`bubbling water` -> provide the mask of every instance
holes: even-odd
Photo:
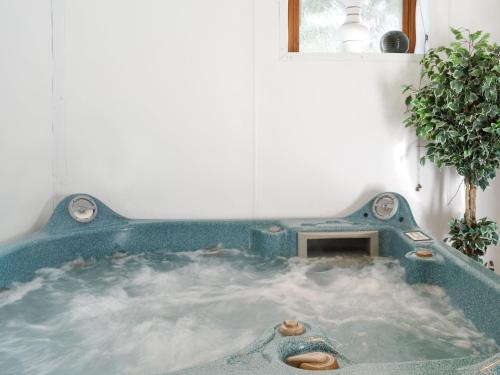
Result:
[[[443,288],[426,285],[408,286],[404,281],[404,271],[397,261],[387,258],[267,259],[236,250],[221,250],[208,252],[200,251],[181,253],[158,252],[108,258],[95,262],[78,259],[58,269],[40,269],[32,282],[13,285],[10,290],[0,294],[0,361],[3,374],[122,374],[167,372],[204,363],[236,351],[255,340],[265,329],[278,323],[285,318],[294,318],[318,325],[338,344],[337,348],[352,360],[362,362],[405,361],[460,357],[479,354],[494,354],[498,349],[494,341],[477,330],[461,311],[451,306]]]

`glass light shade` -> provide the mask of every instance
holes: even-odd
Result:
[[[361,23],[361,8],[357,5],[350,5],[347,1],[346,10],[346,18],[344,24],[339,29],[340,37],[342,41],[344,52],[364,52],[367,46],[367,42],[369,38],[369,28]]]

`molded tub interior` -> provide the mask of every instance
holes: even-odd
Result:
[[[298,219],[210,221],[156,220],[132,220],[115,213],[96,198],[86,196],[96,204],[95,218],[87,222],[78,222],[69,214],[68,205],[77,195],[67,197],[58,205],[46,226],[38,232],[12,244],[0,248],[0,288],[8,288],[15,282],[26,282],[32,279],[38,269],[45,267],[58,267],[78,257],[100,259],[120,252],[137,253],[145,250],[168,249],[175,252],[197,249],[217,249],[220,243],[226,248],[241,249],[270,258],[281,257],[328,255],[346,247],[348,251],[397,259],[404,267],[406,280],[409,284],[420,283],[436,285],[444,288],[452,303],[463,311],[479,330],[500,343],[500,277],[462,254],[430,236],[416,224],[407,201],[400,195],[393,193],[399,200],[397,213],[386,220],[379,219],[372,213],[373,199],[347,218],[338,219]],[[338,358],[341,369],[332,371],[341,374],[442,374],[498,374],[500,367],[499,353],[490,358],[478,357],[397,363],[351,363],[329,337],[325,337],[320,327],[309,326],[305,334],[297,337],[284,337],[278,331],[280,320],[288,317],[277,317],[276,326],[270,327],[252,344],[234,354],[195,368],[182,370],[177,374],[296,374],[310,372],[289,367],[283,359],[287,356],[312,350],[325,350]],[[83,211],[82,218],[93,216]],[[422,249],[428,252],[422,257]],[[411,234],[419,232],[424,236]]]

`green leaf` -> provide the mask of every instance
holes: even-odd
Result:
[[[475,101],[479,98],[478,95],[477,95],[473,92],[468,92],[466,95],[466,99],[468,103],[471,103]]]
[[[460,108],[458,102],[454,101],[449,103],[448,103],[447,107],[452,111],[454,112],[458,112]]]
[[[445,92],[445,87],[442,85],[438,85],[436,88],[435,93],[436,97],[442,97]]]
[[[462,61],[462,58],[460,56],[456,55],[452,55],[450,58],[450,60],[455,67],[461,65]]]
[[[412,85],[404,85],[403,88],[403,94],[406,93],[412,89]]]
[[[462,91],[464,86],[462,82],[458,80],[453,80],[450,85],[453,90],[457,93],[463,92]]]
[[[481,36],[482,32],[483,31],[477,31],[475,32],[470,35],[470,39],[471,41],[475,41]]]
[[[477,45],[487,45],[488,40],[490,36],[490,33],[483,33],[480,40],[478,41]]]
[[[463,77],[465,74],[463,70],[459,69],[455,71],[454,70],[453,74],[452,74],[455,79],[459,79]]]
[[[444,132],[439,132],[436,136],[435,138],[436,142],[442,143],[445,142],[446,138],[446,133]]]
[[[461,32],[459,32],[461,31],[452,27],[450,27],[451,31],[457,40],[461,40],[464,39],[464,38]]]

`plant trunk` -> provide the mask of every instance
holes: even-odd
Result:
[[[475,226],[477,222],[476,219],[476,193],[477,189],[475,185],[471,181],[470,177],[465,177],[466,203],[465,214],[464,216],[467,226],[471,227]],[[465,244],[465,249],[468,256],[471,257],[474,255],[472,250],[468,244]]]

